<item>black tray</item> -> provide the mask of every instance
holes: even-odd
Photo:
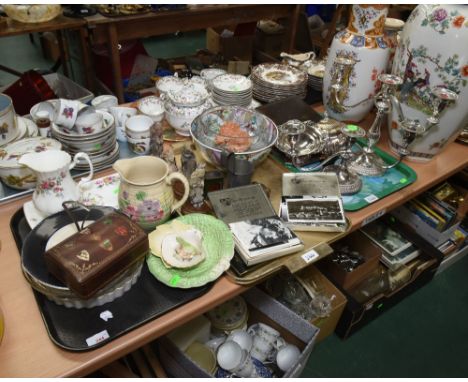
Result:
[[[199,288],[185,289],[171,288],[159,282],[150,273],[145,262],[141,275],[131,289],[121,297],[107,304],[89,309],[82,309],[68,308],[56,304],[40,293],[33,290],[40,312],[50,338],[58,346],[71,351],[88,351],[99,347],[151,320],[206,293],[214,283]],[[20,253],[25,238],[31,231],[21,207],[12,217],[10,225],[16,244]],[[103,311],[110,311],[113,317],[105,321],[99,317]],[[93,336],[97,338],[96,343],[88,346],[86,340]],[[108,335],[98,336],[106,331]]]

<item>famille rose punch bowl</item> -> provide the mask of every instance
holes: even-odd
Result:
[[[233,153],[251,161],[255,165],[259,163],[267,157],[272,147],[275,143],[278,137],[278,131],[277,127],[273,121],[264,115],[255,111],[235,106],[221,106],[207,110],[199,116],[192,122],[190,133],[197,147],[200,151],[205,160],[223,170],[223,159],[228,153]]]

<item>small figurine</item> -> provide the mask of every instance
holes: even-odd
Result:
[[[178,170],[178,169],[175,158],[174,152],[172,146],[168,146],[163,152],[161,158],[168,164],[170,173],[179,171]]]
[[[192,173],[190,177],[189,183],[190,187],[189,198],[191,204],[196,208],[200,208],[204,203],[204,187],[205,167],[205,163],[200,163]]]
[[[163,128],[161,123],[156,122],[151,126],[150,131],[150,151],[151,155],[158,157],[161,157],[163,153]]]
[[[182,169],[181,170],[184,176],[188,179],[190,179],[192,172],[196,170],[197,165],[195,157],[195,154],[189,149],[185,147],[184,148],[181,155],[181,165]]]

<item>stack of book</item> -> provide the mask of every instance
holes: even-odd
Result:
[[[412,243],[407,240],[398,232],[392,229],[381,220],[377,220],[365,226],[361,230],[370,240],[382,249],[381,262],[391,269],[394,269],[415,259],[421,253]]]
[[[409,201],[406,205],[409,210],[430,226],[440,232],[444,231],[450,227],[456,222],[457,216],[457,211],[450,205],[437,197],[438,192],[426,192],[416,198]]]
[[[304,246],[301,240],[281,220],[275,212],[261,185],[256,184],[217,191],[208,193],[208,197],[216,215],[228,225],[233,235],[236,251],[245,264],[249,266],[302,250]]]
[[[315,231],[344,232],[347,226],[337,178],[335,173],[284,173],[282,180],[282,201],[279,214],[289,228],[299,231]]]

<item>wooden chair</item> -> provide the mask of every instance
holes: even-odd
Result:
[[[334,13],[331,21],[325,25],[325,29],[327,29],[327,33],[323,38],[321,34],[322,30],[317,33],[312,33],[309,27],[307,15],[304,11],[300,13],[298,22],[296,38],[296,49],[304,52],[313,50],[316,51],[318,57],[321,58],[325,56],[333,38],[336,32],[337,24],[343,20],[348,14],[348,5],[338,5]]]

